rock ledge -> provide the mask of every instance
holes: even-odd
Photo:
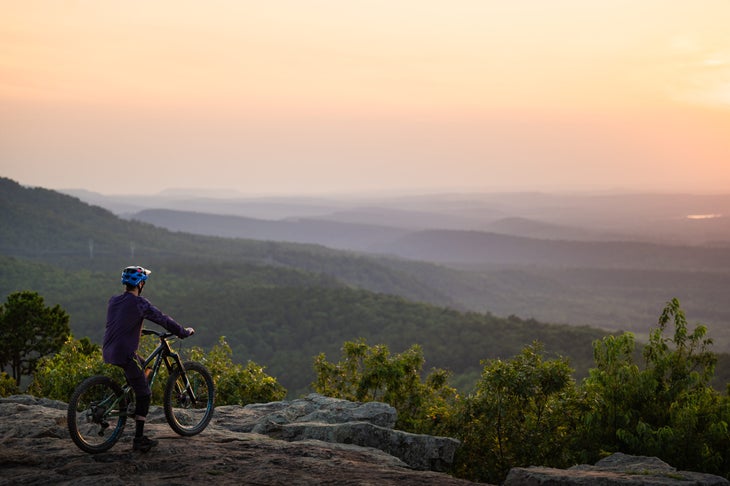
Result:
[[[674,485],[691,486],[712,486],[729,485],[729,481],[719,476],[694,472],[680,471],[655,457],[635,456],[626,455],[621,453],[616,453],[599,461],[594,465],[578,465],[565,470],[542,467],[512,468],[504,482],[504,486],[550,486],[554,485],[597,486],[632,486],[655,485],[670,486]]]

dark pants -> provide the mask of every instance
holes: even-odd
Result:
[[[149,410],[151,398],[151,391],[144,372],[144,361],[137,355],[131,357],[128,362],[121,366],[124,371],[127,381],[135,393],[135,415],[137,420],[144,420]]]

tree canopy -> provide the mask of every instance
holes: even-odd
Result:
[[[0,305],[0,334],[3,338],[0,342],[0,369],[10,366],[12,376],[19,386],[22,375],[31,375],[34,371],[39,358],[53,353],[59,350],[70,335],[69,316],[58,304],[52,307],[46,307],[43,298],[38,293],[30,291],[21,291],[9,295],[5,304]]]

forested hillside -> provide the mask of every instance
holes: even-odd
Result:
[[[452,369],[457,384],[467,385],[476,379],[482,358],[510,357],[537,338],[545,343],[547,354],[568,356],[581,375],[591,363],[591,341],[606,333],[595,328],[546,325],[530,319],[506,318],[487,312],[464,312],[460,304],[450,297],[447,287],[465,273],[432,265],[331,250],[320,246],[208,237],[172,232],[138,222],[122,220],[107,211],[48,190],[24,188],[7,179],[0,179],[0,297],[25,289],[37,291],[51,304],[60,304],[71,314],[71,327],[76,337],[88,336],[98,343],[103,331],[107,297],[121,290],[117,279],[121,268],[133,262],[153,268],[152,279],[144,294],[177,319],[200,330],[195,344],[210,345],[225,335],[240,361],[251,359],[263,365],[293,393],[304,392],[313,377],[312,358],[322,351],[334,357],[344,341],[363,337],[371,344],[384,343],[397,353],[414,343],[423,346],[427,366]],[[460,284],[473,289],[475,299],[483,279]]]
[[[174,231],[216,236],[256,239],[260,240],[318,244],[331,248],[361,251],[367,251],[406,234],[406,230],[376,224],[356,224],[307,218],[300,218],[276,221],[229,215],[223,215],[185,211],[177,211],[162,209],[149,209],[133,214],[132,219],[141,221]]]
[[[438,199],[419,201],[432,208],[430,224],[443,228],[424,230],[424,213],[386,208],[366,208],[315,218],[267,220],[238,216],[164,209],[142,211],[131,216],[161,227],[198,234],[317,243],[333,248],[371,252],[370,264],[379,265],[386,261],[389,270],[410,276],[410,282],[427,285],[432,292],[413,292],[411,285],[384,288],[382,284],[393,279],[380,274],[364,281],[348,270],[349,264],[331,266],[327,271],[361,287],[460,309],[506,316],[513,314],[545,321],[596,327],[613,331],[628,330],[645,335],[648,321],[652,323],[668,298],[678,297],[690,315],[710,328],[718,350],[730,353],[730,304],[725,294],[730,285],[730,252],[722,237],[727,238],[725,219],[689,219],[676,216],[694,210],[726,206],[724,198],[690,198],[679,194],[675,199],[642,197],[614,198],[602,202],[618,206],[611,211],[599,206],[591,209],[597,216],[593,226],[582,228],[543,223],[518,218],[502,219],[485,226],[496,231],[458,230],[469,221],[453,218],[448,221],[435,210]],[[475,200],[458,206],[471,217],[494,217],[497,210],[489,211],[482,201]],[[552,218],[561,207],[585,224],[588,216],[570,209],[569,199],[553,201],[543,198],[539,202],[553,204]],[[617,231],[621,219],[630,227],[643,222],[642,233],[624,234]],[[258,206],[232,202],[225,209],[232,212],[256,211]],[[692,245],[679,241],[704,240],[718,239],[713,245]],[[440,211],[457,211],[448,201],[441,201]],[[630,201],[647,206],[636,208],[632,216]],[[578,202],[596,206],[595,201],[578,198]],[[404,220],[405,214],[413,217],[408,225]],[[495,207],[506,204],[500,198]],[[670,221],[677,225],[669,232]],[[596,229],[603,222],[605,230]],[[536,198],[525,195],[528,202]],[[541,211],[531,207],[527,212]],[[386,223],[403,226],[382,226]],[[671,235],[663,241],[662,234]]]
[[[383,251],[414,259],[446,263],[483,264],[531,264],[555,267],[575,267],[653,269],[671,266],[683,270],[730,270],[730,252],[727,247],[700,247],[669,245],[624,241],[594,242],[555,240],[545,240],[476,231],[428,230],[408,234],[380,248]]]

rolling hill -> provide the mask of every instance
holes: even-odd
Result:
[[[269,220],[230,215],[224,215],[162,209],[147,209],[131,215],[130,219],[144,222],[173,231],[214,236],[253,239],[258,240],[316,244],[333,248],[367,252],[377,245],[381,245],[407,234],[406,230],[381,225],[348,223],[333,221],[303,218],[280,220]]]
[[[252,359],[263,365],[294,393],[303,393],[312,379],[311,360],[320,351],[336,360],[342,341],[363,337],[373,344],[384,343],[397,353],[414,343],[423,345],[428,367],[437,366],[452,369],[457,383],[467,387],[478,375],[482,358],[509,357],[536,338],[546,343],[546,353],[568,355],[580,375],[591,365],[591,342],[607,332],[588,326],[549,325],[517,312],[498,314],[488,309],[469,311],[485,296],[492,296],[507,307],[522,297],[555,293],[553,276],[512,268],[475,272],[433,264],[331,249],[318,245],[204,236],[170,231],[143,222],[124,220],[106,210],[85,204],[78,199],[40,188],[25,188],[7,179],[0,179],[0,296],[23,288],[38,291],[51,303],[60,303],[72,316],[71,326],[75,336],[87,335],[98,342],[102,333],[106,300],[120,289],[115,275],[131,261],[142,262],[156,272],[145,294],[177,319],[200,329],[196,344],[209,346],[225,335],[240,360]],[[652,322],[642,324],[647,331],[661,308],[651,309]],[[582,294],[572,297],[579,302]]]
[[[320,219],[268,220],[169,210],[145,210],[131,217],[163,227],[200,234],[283,241],[305,241],[335,248],[369,252],[379,257],[372,262],[383,263],[435,291],[430,297],[423,293],[414,294],[404,289],[382,288],[376,280],[352,282],[353,275],[338,274],[341,278],[374,291],[383,291],[458,309],[535,318],[541,321],[591,326],[611,330],[629,330],[644,336],[666,301],[673,297],[679,298],[689,315],[708,326],[719,350],[730,352],[730,306],[724,294],[730,286],[730,252],[725,245],[705,246],[621,240],[620,233],[605,234],[573,227],[543,223],[521,218],[501,219],[487,226],[503,232],[448,229],[421,229],[422,220],[414,227],[375,226],[376,207],[364,213],[338,213],[343,220],[349,217],[362,223],[347,223]],[[393,222],[392,212],[382,210],[384,220]],[[540,234],[541,238],[514,235],[509,233]],[[703,225],[706,221],[698,220],[685,223]],[[396,211],[395,215],[413,214]],[[604,236],[606,241],[592,240]],[[628,208],[619,208],[621,214]]]

